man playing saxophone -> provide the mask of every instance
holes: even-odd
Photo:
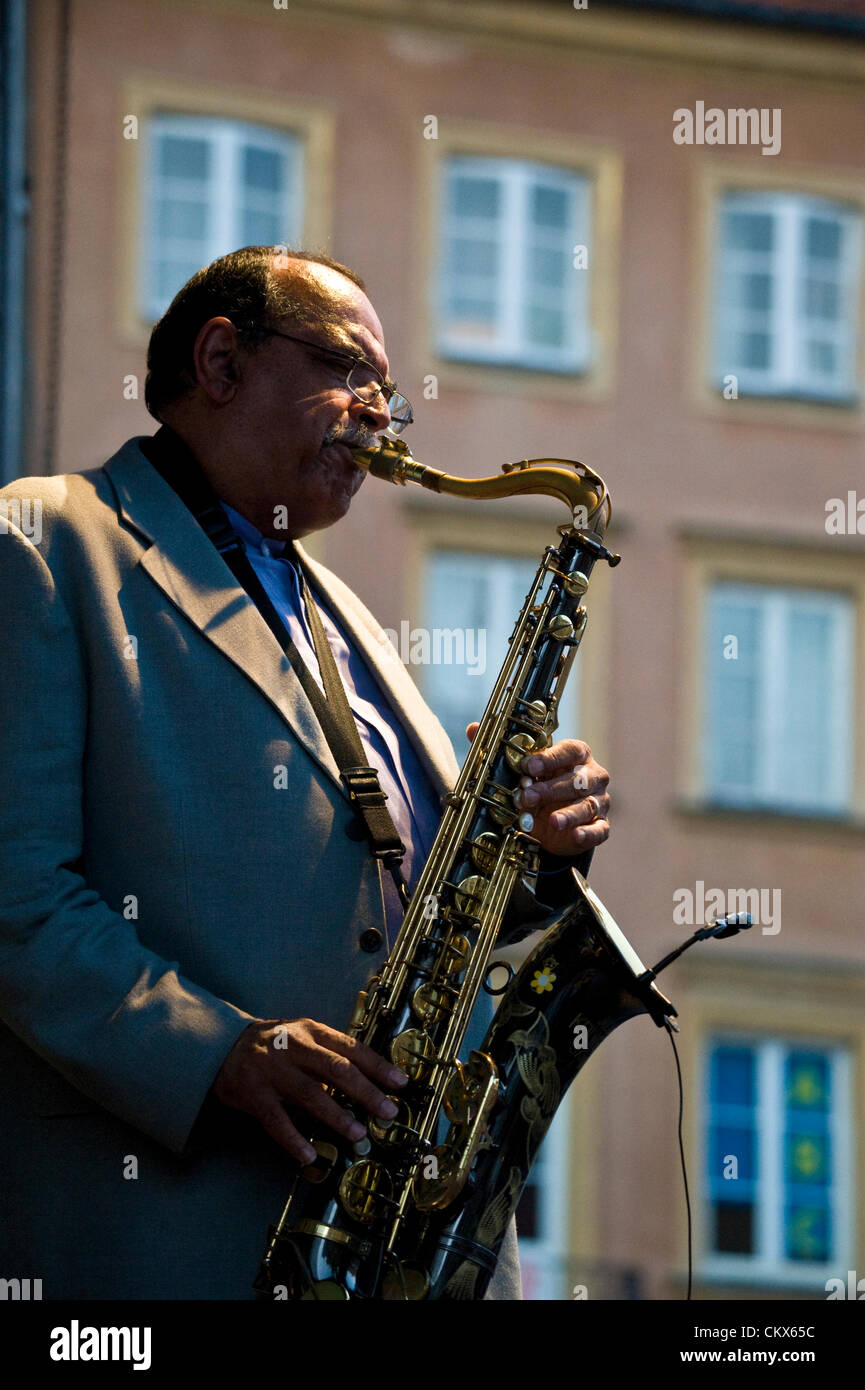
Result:
[[[148,359],[148,408],[163,427],[155,437],[129,440],[103,468],[56,478],[18,480],[0,496],[40,502],[44,533],[36,546],[10,522],[0,540],[0,565],[10,610],[0,685],[3,778],[0,893],[0,1051],[4,1160],[0,1260],[6,1273],[41,1277],[46,1298],[249,1298],[266,1225],[285,1195],[286,1154],[303,1164],[313,1156],[297,1120],[307,1115],[351,1143],[363,1143],[368,1117],[388,1121],[404,1075],[344,1030],[358,991],[391,947],[403,913],[398,884],[371,856],[312,702],[322,675],[307,605],[316,603],[368,764],[376,768],[404,854],[401,873],[413,888],[457,770],[450,744],[403,669],[381,660],[381,628],[345,584],[291,545],[343,518],[364,477],[352,453],[411,420],[410,408],[391,380],[381,325],[357,275],[327,258],[249,247],[207,267],[183,288],[153,333]],[[607,776],[584,743],[570,739],[537,752],[527,761],[521,800],[542,850],[543,899],[556,906],[558,868],[588,854],[609,835]],[[188,490],[195,481],[218,501],[223,534],[253,574],[246,594],[188,506]],[[511,1248],[487,1296],[519,1297]],[[274,636],[274,612],[307,670],[303,680]],[[299,555],[314,584],[315,599],[292,560]]]

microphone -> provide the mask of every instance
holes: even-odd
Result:
[[[735,935],[742,930],[748,929],[754,924],[751,915],[743,912],[729,915],[716,921],[697,931],[685,942],[665,957],[648,971],[640,979],[652,980],[687,949],[695,943],[711,938],[724,939]]]
[[[723,939],[737,934],[740,930],[749,929],[753,924],[751,914],[743,912],[726,916],[712,924],[703,932],[697,934],[697,939],[705,939],[709,936],[713,936],[719,939]]]

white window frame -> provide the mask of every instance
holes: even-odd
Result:
[[[711,780],[715,733],[710,724],[712,709],[711,674],[706,675],[706,703],[702,738],[704,799],[713,804],[794,813],[832,816],[846,814],[852,805],[853,729],[853,666],[855,635],[855,599],[837,590],[804,589],[718,579],[710,585],[706,594],[706,616],[703,660],[705,671],[715,654],[708,651],[714,627],[713,603],[727,599],[743,602],[758,600],[763,608],[765,637],[760,652],[761,665],[758,673],[759,709],[756,734],[757,775],[753,784],[716,786]],[[783,686],[787,674],[783,638],[788,606],[793,603],[835,614],[832,636],[834,680],[830,683],[832,706],[826,713],[825,727],[831,728],[834,740],[819,786],[804,786],[799,797],[793,799],[781,783],[781,725],[776,712],[783,707]]]
[[[592,365],[589,282],[591,271],[591,237],[594,190],[591,176],[578,170],[540,162],[453,153],[445,158],[443,170],[444,193],[440,221],[440,251],[434,320],[438,323],[437,350],[441,357],[573,374],[587,371]],[[447,328],[447,250],[452,232],[447,219],[451,176],[457,171],[466,175],[499,180],[504,204],[497,225],[499,236],[500,271],[495,290],[497,322],[495,337],[482,342],[462,338]],[[567,340],[559,347],[531,343],[523,326],[531,289],[528,274],[529,193],[538,182],[567,191],[573,197],[571,226],[561,234],[567,244],[562,248],[571,266],[573,300],[566,321]],[[588,268],[573,268],[574,247],[583,244],[589,249]]]
[[[245,244],[241,228],[241,204],[240,159],[243,148],[253,140],[257,146],[274,149],[288,158],[288,174],[282,205],[284,225],[282,242],[289,245],[298,241],[303,223],[304,172],[305,158],[304,143],[301,135],[249,121],[162,111],[150,115],[146,158],[142,163],[145,238],[140,270],[140,298],[143,316],[150,321],[161,316],[167,306],[156,293],[155,268],[171,245],[158,235],[157,223],[159,196],[172,181],[157,173],[161,137],[171,136],[192,140],[205,140],[211,148],[211,168],[207,191],[206,233],[201,245],[201,266]],[[180,258],[191,243],[179,242]]]
[[[723,389],[725,376],[735,375],[741,394],[855,403],[857,398],[857,343],[862,264],[862,212],[841,201],[802,193],[727,190],[719,197],[717,206],[715,302],[716,344],[716,386]],[[804,309],[805,231],[808,217],[830,217],[841,224],[842,250],[839,260],[840,317],[827,322],[822,336],[835,343],[840,368],[834,379],[817,377],[806,362],[806,340],[813,335],[813,322]],[[774,247],[770,253],[735,250],[724,244],[724,213],[738,212],[771,216],[775,228]],[[769,274],[773,289],[773,305],[768,311],[729,307],[724,304],[723,284],[728,274],[743,274],[750,271]],[[749,328],[769,334],[774,345],[774,357],[766,370],[737,362],[730,344],[735,333]]]
[[[830,1277],[845,1276],[854,1259],[855,1172],[852,1095],[853,1074],[851,1053],[837,1042],[805,1037],[768,1038],[764,1036],[716,1030],[706,1041],[702,1057],[700,1096],[701,1159],[699,1185],[704,1235],[704,1251],[699,1268],[700,1277],[720,1281],[810,1288],[824,1296],[825,1283]],[[784,1114],[783,1067],[789,1051],[819,1051],[830,1059],[833,1101],[829,1129],[834,1164],[830,1206],[831,1226],[836,1244],[827,1261],[791,1261],[783,1253],[784,1156],[782,1127]],[[757,1101],[755,1108],[757,1140],[755,1254],[717,1253],[710,1249],[712,1197],[707,1184],[707,1156],[712,1113],[709,1088],[711,1056],[717,1046],[748,1047],[756,1051]]]

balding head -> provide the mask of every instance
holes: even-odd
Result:
[[[266,342],[263,326],[291,322],[302,329],[332,326],[351,286],[365,291],[363,280],[352,270],[321,253],[253,245],[224,256],[202,269],[180,290],[152,332],[148,350],[145,400],[148,410],[157,420],[164,420],[164,408],[191,394],[196,387],[192,354],[200,328],[212,318],[223,316],[235,325],[240,345],[251,352]]]

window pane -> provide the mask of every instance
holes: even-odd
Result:
[[[459,175],[451,180],[451,210],[459,217],[479,217],[493,220],[499,216],[501,204],[501,188],[498,180]]]
[[[483,239],[455,236],[450,244],[450,260],[453,268],[452,273],[457,278],[468,276],[478,276],[494,279],[499,275],[500,253],[499,243],[491,238]]]
[[[782,798],[791,804],[823,803],[827,769],[834,734],[825,714],[832,706],[833,664],[831,660],[834,612],[797,602],[796,593],[790,593],[783,619],[783,636],[787,677],[779,691],[779,705],[775,712],[778,720],[778,785]]]
[[[531,195],[531,219],[538,226],[561,230],[566,229],[568,223],[569,205],[569,197],[564,190],[535,185]]]
[[[752,1182],[756,1175],[755,1136],[752,1129],[738,1128],[730,1126],[718,1126],[713,1129],[710,1150],[710,1172],[713,1180],[711,1188],[719,1201],[738,1201],[742,1195],[744,1185]]]
[[[835,375],[838,363],[838,355],[836,346],[831,343],[810,340],[807,345],[807,361],[809,369],[817,374],[831,378]]]
[[[284,156],[276,151],[253,146],[246,146],[243,151],[242,166],[242,180],[247,187],[274,193],[281,191],[284,185]]]
[[[785,1182],[789,1185],[801,1186],[806,1185],[825,1186],[829,1179],[829,1164],[830,1156],[828,1135],[819,1133],[802,1132],[794,1130],[787,1134],[785,1148]]]
[[[808,277],[805,282],[805,313],[810,317],[817,317],[832,320],[836,320],[839,316],[840,308],[839,285],[833,281]]]
[[[532,343],[554,347],[563,345],[565,341],[566,323],[564,315],[557,310],[534,307],[530,307],[528,314],[528,336]]]
[[[787,1106],[791,1109],[812,1112],[827,1112],[831,1103],[830,1071],[827,1056],[817,1053],[790,1052],[786,1060],[785,1073],[785,1089]]]
[[[754,1208],[752,1204],[735,1203],[725,1204],[715,1207],[715,1236],[714,1249],[719,1253],[728,1253],[751,1254],[754,1248],[753,1240]]]
[[[787,1258],[791,1260],[818,1261],[823,1262],[828,1260],[830,1255],[828,1213],[824,1207],[813,1207],[793,1206],[785,1209],[785,1253]]]
[[[725,245],[734,250],[769,252],[774,248],[774,221],[771,214],[741,211],[727,211],[725,218]]]
[[[710,1096],[713,1104],[754,1106],[755,1101],[755,1061],[753,1051],[747,1048],[717,1047],[713,1053]]]
[[[709,680],[709,694],[707,704],[707,789],[710,796],[734,796],[747,804],[759,783],[760,703],[761,699],[760,660],[764,632],[762,615],[756,602],[741,600],[730,594],[730,586],[717,586],[710,596],[710,619],[708,627],[707,671]]]
[[[530,277],[535,286],[542,286],[560,292],[570,268],[570,256],[561,250],[542,248],[534,248],[531,253],[529,264]]]
[[[482,341],[494,341],[497,318],[497,307],[493,301],[455,296],[451,303],[450,330],[461,338]]]
[[[740,280],[741,292],[741,304],[743,308],[757,312],[769,312],[773,306],[773,284],[772,277],[765,273],[750,273],[742,276]]]
[[[288,239],[284,224],[279,214],[262,210],[246,210],[241,214],[240,223],[241,233],[240,238],[242,245],[267,245],[284,244]]]
[[[157,168],[161,176],[179,177],[201,181],[206,180],[210,174],[211,150],[205,140],[171,135],[160,135],[158,141],[158,153]]]
[[[820,219],[812,217],[806,220],[806,252],[809,258],[832,261],[838,261],[841,249],[841,223],[835,219]]]
[[[743,332],[735,335],[736,348],[735,361],[740,367],[762,370],[768,369],[771,364],[771,339],[769,334],[765,332]]]
[[[165,198],[160,200],[157,206],[157,226],[160,237],[203,241],[206,236],[208,208],[206,202],[195,200],[184,200],[177,198]]]

